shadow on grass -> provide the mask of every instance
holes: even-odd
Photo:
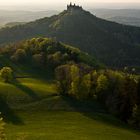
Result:
[[[118,128],[126,129],[130,131],[134,131],[132,132],[139,134],[139,129],[133,128],[127,124],[114,117],[108,113],[102,105],[101,105],[96,101],[80,101],[75,99],[71,97],[65,96],[61,97],[75,110],[80,113],[89,118],[103,123],[108,125],[117,127]]]
[[[61,96],[63,99],[64,100],[75,110],[79,112],[95,112],[102,113],[106,113],[106,110],[102,107],[104,106],[102,106],[96,101],[81,101],[71,97],[67,96]]]
[[[44,80],[50,81],[54,80],[54,76],[55,78],[54,73],[54,69],[48,68],[49,67],[45,68],[41,68],[33,67],[32,65],[26,64],[24,66],[22,65],[18,65],[19,68],[23,70],[19,73],[18,73],[16,77],[21,78],[31,78],[32,77],[37,78],[41,79],[40,78]]]
[[[13,85],[27,94],[34,100],[39,100],[40,98],[39,97],[33,90],[19,82],[18,80],[14,80],[16,81],[12,82]]]
[[[11,123],[18,125],[23,125],[24,123],[20,117],[11,109],[5,100],[1,97],[0,98],[0,111],[2,114],[2,116],[6,122]]]

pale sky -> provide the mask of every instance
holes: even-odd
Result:
[[[64,3],[62,4],[69,3],[71,1],[73,2],[82,4],[87,3],[139,3],[140,1],[140,0],[0,0],[0,5],[12,5],[19,4],[17,5],[22,4],[51,4],[51,5],[55,3],[60,3],[60,4]]]
[[[66,8],[66,4],[71,3],[69,2],[75,3],[79,5],[83,6],[84,9],[93,8],[114,8],[118,9],[136,8],[140,9],[140,0],[0,0],[0,9],[6,9],[11,10],[9,9],[18,10],[47,10],[45,9],[56,10],[61,9],[61,10]]]

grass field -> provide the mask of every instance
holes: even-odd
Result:
[[[86,114],[83,114],[79,112],[58,111],[50,111],[42,112],[38,111],[40,112],[30,112],[18,113],[18,114],[24,122],[24,124],[22,125],[16,125],[8,124],[7,126],[7,130],[8,138],[12,140],[16,139],[16,136],[25,136],[27,140],[72,140],[70,139],[77,140],[138,140],[140,139],[140,135],[134,132],[120,127],[121,126],[116,126],[109,123],[105,122],[105,118],[104,119],[104,121],[99,120],[103,117],[110,117],[109,116],[105,116],[102,114],[97,114],[89,113],[86,117]]]
[[[107,114],[98,103],[81,103],[67,97],[62,97],[59,95],[57,95],[54,81],[49,80],[49,81],[44,80],[39,78],[18,78],[16,82],[12,84],[7,84],[0,81],[0,109],[2,112],[3,116],[6,121],[6,132],[9,140],[23,139],[28,140],[89,140],[140,140],[140,133],[130,128],[112,116]]]

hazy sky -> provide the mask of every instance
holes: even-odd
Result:
[[[66,4],[70,3],[70,1],[77,4],[81,5],[85,8],[87,9],[90,8],[118,8],[122,9],[129,8],[136,8],[140,9],[140,0],[0,0],[0,9],[4,9],[23,10],[44,10],[48,9],[57,10],[64,9],[66,8]]]
[[[30,3],[37,4],[42,4],[40,3],[45,4],[43,3],[47,4],[62,3],[67,3],[71,1],[77,3],[101,3],[99,2],[104,3],[108,2],[111,3],[130,3],[128,2],[135,3],[139,3],[140,1],[140,0],[0,0],[0,4],[4,5],[8,5],[23,4],[32,4]]]

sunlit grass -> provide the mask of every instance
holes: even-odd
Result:
[[[8,138],[12,140],[14,140],[18,134],[19,135],[21,136],[25,135],[27,140],[67,140],[72,140],[70,139],[77,140],[128,140],[138,140],[140,139],[140,135],[136,133],[126,129],[100,121],[97,116],[94,119],[94,114],[91,113],[86,116],[86,112],[85,114],[83,114],[79,112],[57,111],[50,111],[44,112],[38,111],[40,112],[31,112],[25,113],[27,112],[18,113],[18,114],[22,119],[24,121],[24,125],[16,125],[8,124],[7,126],[7,130]]]
[[[58,95],[56,93],[55,83],[52,81],[48,81],[36,78],[17,78],[17,82],[12,84],[5,83],[2,81],[0,81],[0,96],[3,98],[1,106],[2,107],[6,104],[6,111],[4,115],[8,115],[9,117],[5,116],[7,120],[6,127],[6,132],[9,140],[15,140],[22,137],[26,140],[72,140],[117,140],[140,140],[140,133],[128,128],[125,124],[121,123],[120,121],[109,115],[104,112],[100,112],[98,109],[98,104],[93,106],[93,111],[79,111],[80,106],[75,105],[75,102],[67,97],[65,98]]]

